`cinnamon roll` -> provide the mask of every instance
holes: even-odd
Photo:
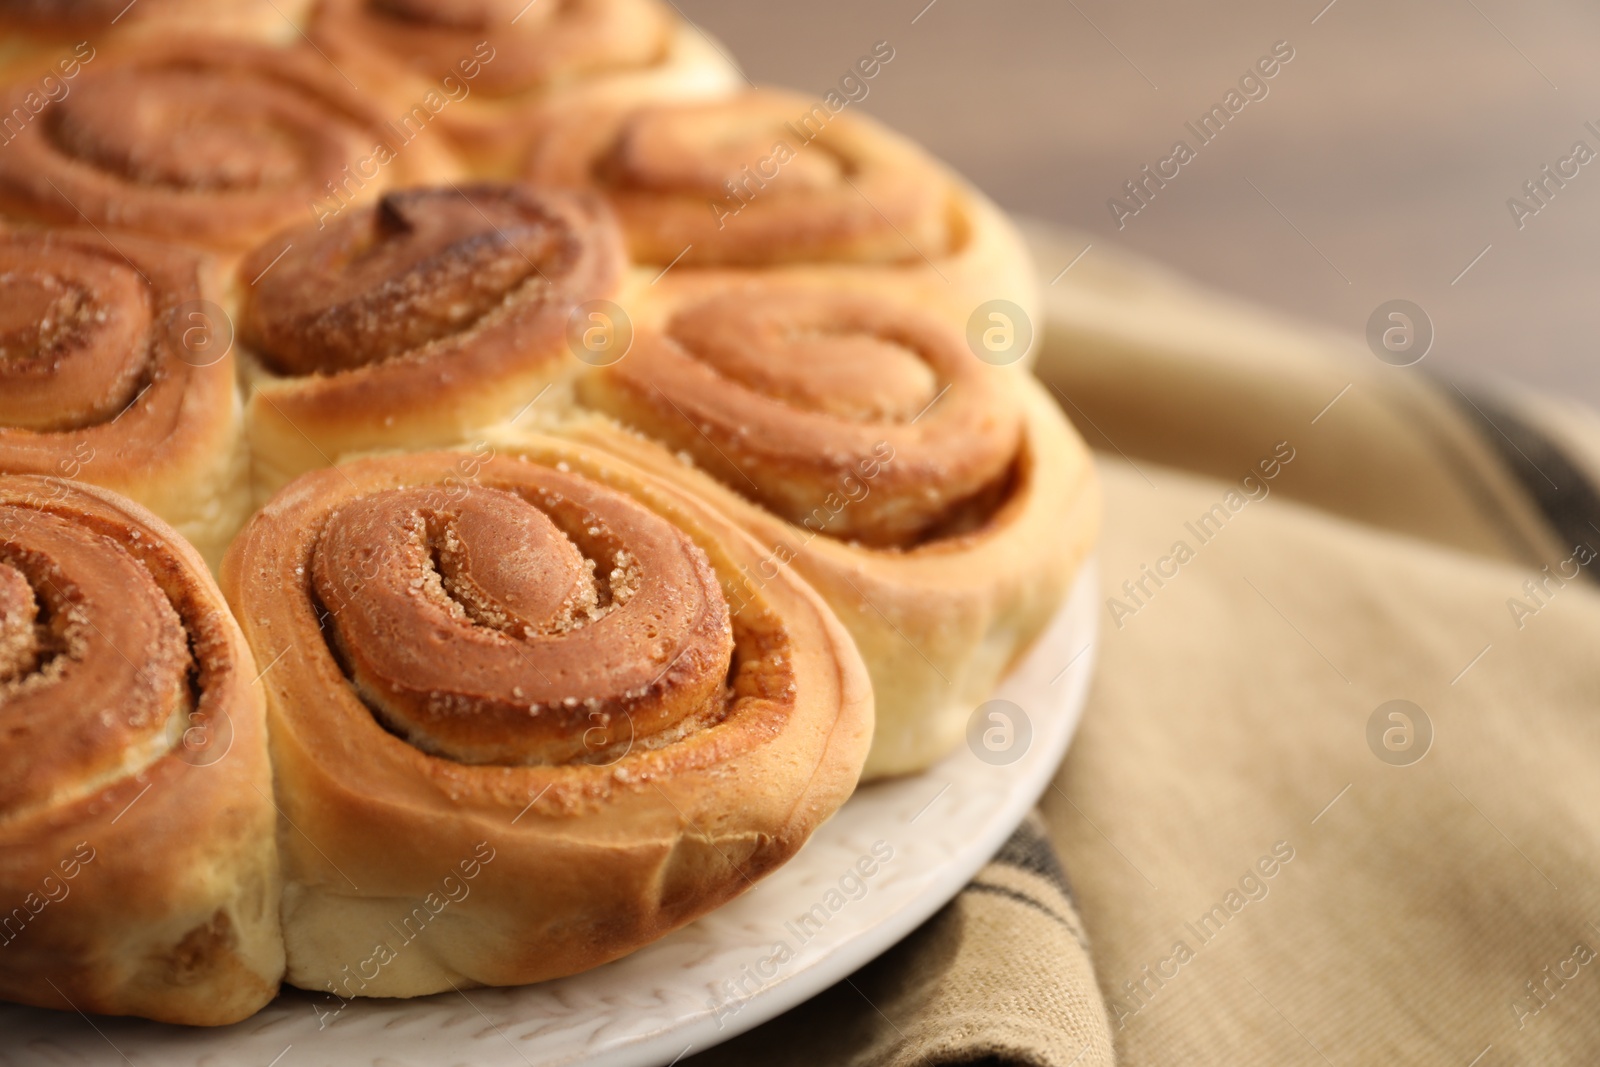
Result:
[[[640,330],[627,357],[579,381],[578,399],[606,417],[574,417],[558,432],[608,449],[714,504],[767,549],[758,566],[742,572],[730,595],[736,605],[791,569],[818,589],[852,633],[871,672],[876,693],[877,729],[867,777],[919,770],[957,746],[969,715],[1048,623],[1090,547],[1099,517],[1088,450],[1033,379],[979,361],[951,327],[923,311],[840,290],[792,288],[752,279],[724,294],[677,310],[660,328]]]
[[[109,43],[78,75],[69,92],[30,117],[0,153],[0,213],[48,223],[112,227],[238,253],[285,226],[304,218],[323,225],[395,185],[450,175],[455,167],[427,138],[411,140],[311,48],[278,48],[222,38],[162,38]],[[26,105],[36,87],[25,80],[0,93],[6,113]]]
[[[583,0],[529,5],[523,0],[319,0],[307,30],[318,46],[384,99],[416,128],[438,126],[473,162],[477,171],[513,175],[538,125],[543,107],[557,100],[563,107],[573,91],[636,102],[721,94],[739,85],[738,72],[700,32],[681,22],[661,0]]]
[[[737,895],[789,857],[853,790],[871,735],[871,687],[850,638],[807,585],[783,574],[731,612],[728,597],[761,550],[714,510],[611,457],[564,442],[531,437],[504,455],[478,450],[375,457],[304,475],[278,495],[233,544],[223,568],[223,585],[260,659],[280,664],[266,679],[274,763],[286,825],[284,918],[290,983],[337,996],[409,996],[464,987],[526,983],[575,972],[623,955]]]
[[[122,235],[112,237],[91,231],[0,231],[0,472],[47,474],[101,485],[136,499],[179,529],[213,564],[244,519],[250,500],[230,326],[207,262],[191,251]]]
[[[451,185],[387,193],[373,206],[352,210],[322,229],[310,223],[261,246],[243,263],[240,331],[251,354],[253,390],[248,403],[248,425],[255,456],[258,493],[266,494],[303,471],[327,465],[345,453],[389,447],[424,447],[461,442],[478,428],[508,417],[539,399],[544,388],[579,365],[567,347],[568,320],[580,304],[612,295],[624,265],[621,240],[605,206],[586,194],[538,191],[521,185]]]
[[[0,475],[0,772],[0,998],[61,1010],[136,1015],[172,1023],[221,1026],[250,1016],[277,993],[284,959],[277,909],[279,882],[264,716],[254,660],[210,575],[193,549],[153,514],[103,489],[40,476]]]
[[[769,90],[751,90],[727,99],[630,107],[616,102],[561,107],[542,128],[525,171],[535,183],[601,191],[616,211],[645,281],[669,291],[701,296],[724,287],[742,271],[755,268],[795,281],[843,284],[930,306],[962,328],[978,305],[997,298],[1013,302],[1033,318],[1036,301],[1029,258],[1016,232],[992,204],[910,143],[859,114],[802,96]]]

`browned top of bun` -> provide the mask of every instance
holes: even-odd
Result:
[[[114,238],[91,231],[0,231],[0,471],[61,474],[113,485],[160,468],[164,457],[187,454],[214,435],[211,428],[231,415],[234,370],[230,327],[215,298],[203,259],[191,251],[123,235]]]
[[[365,163],[377,181],[399,149],[381,113],[311,49],[281,49],[231,39],[179,38],[159,41],[145,37],[119,48],[108,47],[78,75],[67,95],[47,106],[0,152],[0,208],[13,214],[67,224],[90,222],[218,248],[240,249],[308,212],[308,206],[349,184],[349,169]],[[22,107],[37,87],[25,81],[6,92],[4,110]]]
[[[311,224],[280,236],[247,257],[240,276],[258,280],[246,289],[240,320],[241,336],[268,370],[307,383],[291,398],[276,398],[290,418],[321,422],[447,408],[457,393],[478,391],[508,372],[555,366],[567,353],[565,329],[575,306],[612,294],[623,268],[622,241],[604,205],[584,194],[542,191],[519,185],[474,184],[413,189],[387,194],[374,206],[348,211],[324,227]],[[507,410],[524,401],[501,397]]]
[[[963,336],[919,310],[847,292],[776,287],[755,281],[677,312],[660,332],[640,333],[627,357],[580,384],[582,398],[693,459],[731,489],[762,504],[794,524],[876,546],[905,545],[940,531],[965,509],[1001,493],[1020,446],[1023,416],[1004,369],[984,365],[968,350]]]
[[[50,478],[0,475],[0,725],[7,742],[0,746],[0,821],[49,807],[58,811],[138,792],[137,775],[152,773],[164,761],[206,762],[206,745],[227,746],[228,707],[250,683],[237,656],[232,620],[218,610],[215,589],[197,556],[169,529],[140,508],[100,490]]]
[[[396,488],[346,502],[331,515],[316,545],[311,577],[353,684],[384,724],[422,749],[465,763],[564,763],[619,744],[642,743],[693,722],[721,720],[732,647],[728,608],[703,552],[678,530],[632,500],[560,471],[530,466],[508,488],[476,488],[451,499],[436,487]]]
[[[405,792],[443,788],[469,808],[524,804],[547,786],[550,812],[650,780],[704,774],[774,743],[812,745],[831,731],[833,715],[859,715],[861,667],[832,622],[817,632],[819,604],[784,580],[732,617],[722,589],[754,547],[725,520],[609,460],[566,445],[554,446],[574,462],[556,461],[536,439],[512,455],[442,452],[375,457],[304,475],[283,489],[237,538],[223,567],[223,586],[267,659],[288,648],[283,666],[268,679],[289,732],[308,745],[316,735],[338,736],[340,749],[366,749],[371,780]],[[608,469],[626,493],[593,477]],[[814,647],[797,647],[797,633],[815,633]],[[840,708],[841,685],[852,704]]]
[[[617,210],[636,260],[659,264],[756,266],[815,261],[894,264],[944,255],[952,247],[950,182],[922,152],[862,117],[794,94],[754,90],[720,100],[627,108],[612,103],[577,107],[551,117],[532,154],[526,173],[534,182],[600,190]]]
[[[620,249],[604,209],[586,197],[537,191],[523,185],[480,184],[412,189],[386,194],[374,206],[350,212],[325,228],[310,224],[284,236],[285,254],[276,240],[257,250],[243,265],[242,275],[262,275],[249,291],[242,321],[246,336],[268,367],[281,374],[335,373],[404,357],[438,357],[443,348],[462,358],[469,347],[528,346],[534,335],[558,335],[572,306],[611,288],[620,270]]]

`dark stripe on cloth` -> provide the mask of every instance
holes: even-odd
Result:
[[[1600,553],[1600,492],[1559,446],[1534,425],[1503,404],[1475,391],[1470,393],[1452,385],[1458,407],[1501,458],[1506,467],[1537,504],[1547,523],[1553,528],[1567,547],[1584,545]],[[1582,571],[1589,581],[1600,581],[1592,568]]]
[[[1020,825],[990,862],[1014,867],[1046,879],[1076,906],[1076,898],[1053,846],[1031,817]]]
[[[1039,912],[1060,925],[1069,932],[1082,948],[1087,951],[1088,946],[1078,926],[1044,902],[1015,889],[980,881],[973,881],[965,888],[964,892],[993,894],[1027,906]]]

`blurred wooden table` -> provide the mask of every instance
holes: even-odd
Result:
[[[1573,0],[1226,0],[1204,4],[1117,0],[817,0],[802,4],[753,4],[736,0],[679,0],[680,9],[722,39],[753,77],[821,95],[879,40],[891,42],[896,57],[873,82],[861,107],[925,143],[1011,209],[1082,228],[1093,242],[1146,253],[1223,288],[1359,333],[1378,304],[1397,297],[1421,303],[1437,327],[1430,369],[1454,376],[1503,373],[1600,405],[1600,363],[1592,355],[1600,312],[1600,157],[1559,186],[1546,180],[1546,203],[1519,225],[1506,203],[1525,187],[1569,156],[1580,139],[1600,155],[1600,6]],[[1288,41],[1295,57],[1139,213],[1119,229],[1106,202],[1183,140],[1199,145],[1184,123],[1197,122],[1278,41]]]

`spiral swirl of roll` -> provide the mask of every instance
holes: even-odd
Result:
[[[71,430],[106,421],[126,407],[147,379],[151,361],[168,340],[157,328],[160,294],[153,294],[138,269],[109,250],[87,243],[36,235],[7,235],[0,239],[0,378],[7,388],[0,395],[0,425],[35,431]]]
[[[208,280],[205,262],[191,251],[122,235],[113,238],[90,231],[0,231],[0,471],[77,477],[132,495],[200,540],[206,539],[186,519],[218,511],[216,502],[203,499],[227,494],[223,480],[238,432],[231,333]]]
[[[797,95],[756,90],[716,101],[653,105],[630,110],[603,107],[576,108],[552,121],[533,151],[526,174],[537,183],[600,189],[619,214],[635,260],[655,264],[762,266],[811,262],[901,264],[942,256],[952,248],[952,187],[936,166],[917,149],[865,119]]]
[[[277,869],[264,722],[251,655],[201,559],[176,532],[137,505],[103,489],[45,477],[0,474],[0,737],[0,892],[17,901],[66,856],[91,865],[51,909],[5,929],[0,997],[28,1003],[215,1026],[247,1017],[275,996],[284,961],[276,911]]]
[[[587,197],[517,185],[479,184],[397,191],[322,228],[312,223],[256,250],[242,266],[241,276],[254,278],[240,320],[244,336],[266,367],[281,375],[333,374],[399,362],[468,374],[487,372],[508,361],[534,362],[552,359],[559,353],[568,313],[578,303],[610,292],[622,268],[621,242],[604,208]]]
[[[647,478],[574,446],[529,436],[503,456],[488,448],[375,457],[300,476],[253,519],[231,549],[222,574],[225,588],[250,637],[268,657],[293,649],[275,683],[299,695],[290,717],[316,716],[316,725],[404,745],[406,767],[458,777],[460,766],[589,769],[687,766],[728,756],[788,716],[801,699],[801,660],[829,649],[799,650],[783,621],[753,606],[733,617],[722,587],[733,582],[730,556],[749,547],[719,516],[708,517]]]
[[[581,398],[676,451],[686,452],[727,486],[792,522],[831,536],[875,546],[905,546],[935,534],[1002,494],[1023,434],[1021,409],[1004,376],[974,358],[959,334],[915,309],[845,292],[775,288],[757,283],[690,306],[674,315],[661,332],[638,335],[628,357],[580,383]]]
[[[0,818],[119,782],[136,792],[131,779],[191,744],[213,740],[227,717],[221,707],[240,667],[234,659],[214,654],[228,646],[221,615],[196,612],[186,598],[179,558],[135,516],[121,513],[92,494],[54,480],[0,476],[0,715],[9,744],[0,747]]]
[[[427,155],[421,147],[400,145],[378,109],[360,96],[313,50],[279,49],[236,40],[180,38],[116,50],[110,46],[78,76],[69,93],[40,113],[0,152],[0,208],[12,215],[61,224],[90,223],[229,250],[240,250],[306,214],[336,214],[346,203],[367,200]],[[25,82],[6,92],[6,112],[36,88]]]
[[[311,576],[353,686],[387,727],[423,750],[465,763],[560,764],[721,720],[732,647],[728,608],[706,558],[683,534],[634,502],[559,471],[532,468],[510,488],[475,488],[456,497],[432,487],[392,489],[350,501],[333,513],[314,549]]]
[[[313,38],[335,53],[374,52],[432,81],[454,76],[458,82],[470,71],[471,90],[498,97],[549,88],[586,76],[646,66],[662,57],[672,26],[667,10],[655,0],[584,0],[528,5],[522,0],[320,0],[309,27]]]
[[[284,488],[235,540],[222,569],[223,586],[262,661],[281,660],[265,679],[283,812],[317,844],[286,843],[288,981],[345,995],[416,996],[470,983],[514,985],[574,973],[631,951],[732,897],[787,858],[852,791],[871,736],[871,696],[864,667],[847,634],[810,589],[786,573],[732,605],[727,595],[761,550],[716,510],[605,454],[532,435],[492,448],[371,457],[303,475]],[[451,910],[451,936],[354,982],[346,965],[397,937],[382,918],[432,894],[437,874],[478,851],[471,897]]]

